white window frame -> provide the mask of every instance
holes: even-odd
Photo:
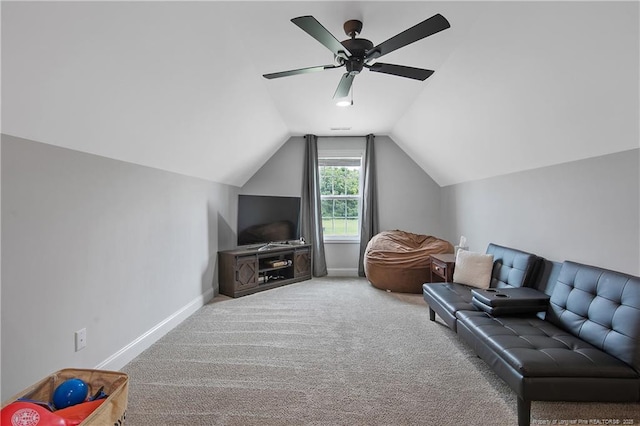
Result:
[[[325,243],[359,243],[360,239],[361,211],[362,200],[363,182],[362,170],[364,158],[364,154],[363,150],[330,150],[326,149],[322,150],[318,149],[318,159],[352,159],[356,158],[360,159],[359,192],[357,196],[358,203],[358,234],[353,236],[333,235],[325,235],[323,232],[323,239]],[[336,196],[330,198],[346,198],[344,197]],[[326,196],[321,196],[321,199],[326,199]]]

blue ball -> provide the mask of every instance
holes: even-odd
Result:
[[[83,380],[74,378],[63,381],[55,390],[53,396],[53,402],[56,409],[61,409],[84,402],[88,395],[89,389],[87,384]]]

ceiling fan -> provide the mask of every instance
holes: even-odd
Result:
[[[342,77],[334,94],[333,98],[342,98],[348,96],[355,76],[365,68],[371,71],[419,80],[423,81],[435,72],[430,70],[386,63],[372,62],[386,54],[446,29],[450,27],[449,22],[441,14],[437,14],[375,46],[369,40],[357,37],[362,29],[362,22],[358,20],[350,20],[344,23],[344,31],[351,38],[340,42],[312,16],[303,16],[291,19],[291,21],[330,50],[334,55],[334,64],[324,65],[267,74],[262,75],[267,79],[271,79],[337,68],[345,66],[346,70]]]

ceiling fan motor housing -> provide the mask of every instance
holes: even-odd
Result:
[[[366,52],[373,48],[373,43],[366,39],[356,38],[353,38],[342,41],[341,43],[351,54],[351,56],[342,62],[345,63],[347,71],[352,74],[358,74],[363,68],[365,62]]]

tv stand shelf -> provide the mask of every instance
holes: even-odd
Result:
[[[219,252],[219,285],[220,293],[234,298],[285,285],[311,279],[311,246],[307,244],[275,244],[265,247],[241,248]]]

